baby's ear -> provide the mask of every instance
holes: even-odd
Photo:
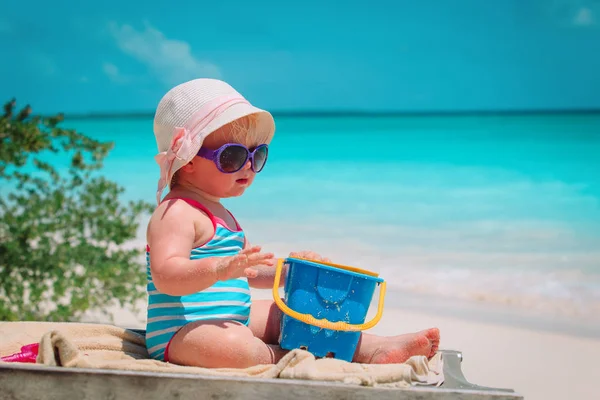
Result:
[[[193,172],[194,168],[194,160],[192,160],[180,168],[182,170],[187,173],[189,173]]]

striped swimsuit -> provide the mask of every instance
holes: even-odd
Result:
[[[250,290],[247,278],[240,278],[217,282],[212,286],[197,293],[181,296],[171,296],[159,292],[153,284],[150,266],[150,249],[146,247],[148,304],[146,332],[146,346],[151,357],[163,361],[168,361],[168,346],[172,338],[180,328],[189,322],[203,320],[222,320],[237,321],[245,325],[249,323],[251,301]],[[244,232],[237,225],[237,230],[229,229],[223,220],[215,216],[198,202],[190,199],[180,199],[206,213],[212,221],[214,228],[214,235],[207,243],[191,250],[190,259],[200,259],[208,257],[221,257],[237,255],[243,248],[245,241]]]

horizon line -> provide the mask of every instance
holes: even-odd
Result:
[[[600,114],[600,108],[589,108],[585,109],[535,109],[513,110],[450,110],[412,111],[390,110],[373,111],[367,110],[281,110],[269,111],[275,117],[383,117],[413,117],[424,116],[428,117],[443,116],[514,116],[537,115],[547,115],[552,114],[556,115],[575,114]],[[125,118],[150,118],[154,116],[155,111],[129,111],[127,112],[98,112],[76,113],[62,113],[66,119]],[[54,114],[45,114],[45,116],[55,115],[60,113]]]

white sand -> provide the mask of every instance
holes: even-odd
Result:
[[[391,309],[386,307],[382,321],[368,333],[388,335],[419,330],[435,326],[440,328],[442,338],[441,348],[462,351],[464,358],[462,368],[467,380],[475,384],[500,388],[511,388],[523,395],[527,400],[546,399],[598,399],[600,391],[597,386],[600,382],[600,339],[588,339],[565,335],[470,321]]]
[[[600,391],[597,387],[600,382],[600,339],[588,339],[579,337],[520,328],[498,324],[475,322],[466,319],[443,317],[426,313],[410,312],[386,306],[381,322],[367,333],[383,335],[392,335],[416,331],[432,327],[439,327],[442,337],[441,348],[462,351],[464,358],[462,368],[467,380],[474,384],[499,388],[511,388],[523,395],[528,400],[598,399]],[[144,327],[144,309],[136,314],[116,308],[112,310],[115,324],[127,327]],[[267,290],[254,291],[255,298],[271,299],[271,292]],[[97,316],[89,316],[86,320],[107,321]],[[375,306],[372,306],[368,316],[373,316]]]

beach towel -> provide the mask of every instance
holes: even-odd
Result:
[[[19,322],[2,322],[0,326],[0,357],[18,353],[23,346],[39,342],[39,348],[35,366],[42,368],[46,366],[58,366],[68,368],[84,368],[113,369],[135,371],[197,374],[207,376],[224,376],[312,380],[336,382],[365,386],[396,387],[402,388],[419,385],[439,385],[443,382],[442,357],[440,353],[429,360],[423,356],[415,356],[401,364],[381,364],[375,365],[352,363],[331,358],[316,359],[310,352],[298,349],[290,352],[276,364],[260,365],[243,369],[226,368],[212,369],[183,366],[151,359],[146,350],[144,336],[133,331],[111,325],[83,323]]]

